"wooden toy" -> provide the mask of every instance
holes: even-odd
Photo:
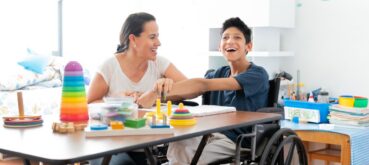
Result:
[[[86,124],[76,124],[72,122],[64,123],[59,123],[53,122],[52,127],[53,132],[60,133],[72,133],[77,131],[81,131],[85,129],[84,128],[88,125]]]
[[[68,121],[77,122],[88,121],[89,117],[88,114],[87,101],[85,92],[83,72],[82,66],[76,61],[70,61],[66,66],[64,70],[64,74],[62,94],[60,114],[60,121]]]
[[[3,117],[4,125],[4,127],[15,128],[21,128],[30,127],[41,126],[43,122],[41,116],[26,116],[24,115],[24,111],[23,96],[21,91],[18,91],[17,93],[18,111],[19,116]]]

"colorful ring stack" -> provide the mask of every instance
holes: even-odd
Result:
[[[180,105],[178,109],[175,110],[172,116],[171,115],[170,125],[175,126],[188,126],[197,124],[195,119],[189,111],[188,109],[183,108],[183,105]]]
[[[43,121],[41,118],[41,116],[25,116],[23,117],[3,117],[4,123],[4,127],[22,128],[29,127],[39,126],[42,125]]]
[[[63,86],[61,102],[61,107],[60,120],[62,121],[81,122],[88,121],[89,117],[88,116],[88,112],[86,95],[84,83],[83,70],[80,64],[75,61],[70,61],[66,66],[64,72]]]

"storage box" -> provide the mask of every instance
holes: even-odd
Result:
[[[294,117],[299,117],[299,121],[304,121],[318,123],[328,123],[328,119],[327,117],[329,112],[329,108],[330,104],[326,103],[316,103],[303,101],[291,100],[284,100],[284,109],[285,119],[293,120],[291,119]]]

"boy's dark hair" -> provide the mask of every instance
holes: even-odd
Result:
[[[235,18],[230,18],[225,21],[222,28],[221,33],[224,33],[224,31],[231,27],[234,27],[240,30],[243,34],[245,38],[247,44],[251,42],[251,38],[252,32],[250,28],[238,17],[233,17]]]
[[[150,21],[154,21],[156,20],[154,16],[150,14],[144,12],[140,12],[138,13],[134,13],[129,15],[125,21],[121,29],[120,36],[120,44],[119,44],[117,49],[117,53],[123,52],[128,49],[130,43],[129,42],[129,35],[132,34],[138,37],[143,30],[143,28],[145,23]]]

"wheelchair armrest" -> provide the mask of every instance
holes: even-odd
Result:
[[[174,101],[173,104],[177,104],[182,103],[186,106],[198,106],[200,105],[196,102],[192,101],[180,100],[182,101]]]
[[[271,113],[282,114],[280,115],[284,116],[284,112],[283,108],[275,107],[264,107],[266,108],[261,108],[256,111],[257,112]]]

